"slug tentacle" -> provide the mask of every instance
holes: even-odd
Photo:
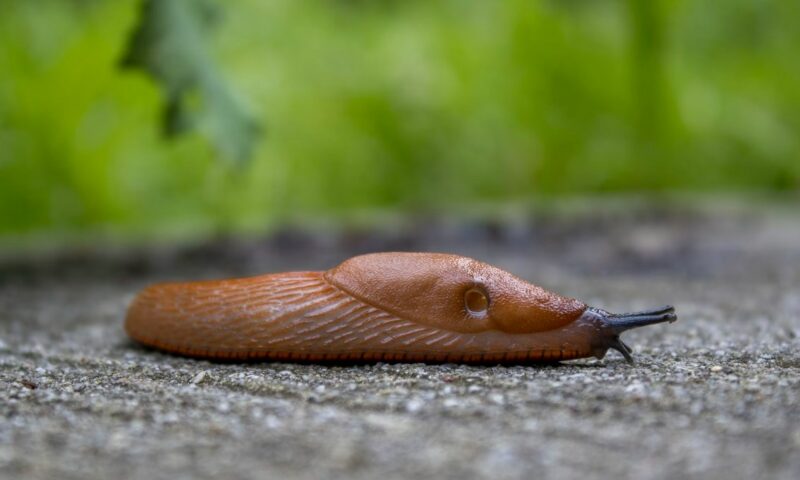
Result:
[[[294,361],[389,361],[487,363],[549,362],[594,356],[602,358],[610,347],[617,350],[630,362],[631,350],[619,337],[620,333],[635,327],[676,320],[672,306],[638,313],[613,314],[542,289],[497,268],[468,258],[445,254],[385,253],[355,257],[326,272],[292,272],[229,280],[157,284],[147,288],[139,294],[129,308],[124,327],[130,336],[142,344],[174,353],[202,358],[287,360]]]
[[[608,340],[607,347],[615,350],[619,352],[625,359],[629,364],[635,363],[632,354],[632,349],[626,344],[616,335]]]
[[[644,326],[649,325],[666,322],[673,323],[677,318],[673,306],[665,306],[660,308],[652,310],[633,313],[611,314],[607,314],[607,321],[615,333],[619,334],[627,330]]]

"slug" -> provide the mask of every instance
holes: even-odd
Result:
[[[390,361],[395,362],[511,363],[550,362],[594,356],[602,359],[609,348],[616,350],[632,363],[631,350],[619,337],[627,329],[676,320],[674,309],[669,306],[639,313],[614,314],[548,291],[493,266],[462,256],[428,253],[378,253],[354,257],[325,272],[311,271],[270,274],[248,278],[151,285],[138,294],[129,308],[125,322],[127,334],[143,345],[182,355],[211,359],[362,362]]]

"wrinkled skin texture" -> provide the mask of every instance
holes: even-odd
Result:
[[[602,357],[609,347],[618,348],[618,335],[605,320],[607,312],[589,308],[580,301],[554,294],[490,265],[455,255],[420,253],[380,253],[355,257],[326,272],[292,272],[229,280],[158,284],[148,287],[137,296],[129,309],[124,328],[132,338],[146,345],[179,354],[207,358],[292,360],[299,361],[409,361],[487,363],[511,363],[564,360],[592,356]]]

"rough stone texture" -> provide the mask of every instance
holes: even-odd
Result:
[[[719,205],[652,207],[610,206],[556,210],[559,214],[517,215],[500,220],[402,225],[375,235],[365,230],[342,233],[285,232],[264,240],[222,240],[190,248],[71,252],[43,260],[7,258],[0,270],[0,477],[77,479],[236,478],[511,478],[800,478],[800,213],[787,203],[734,208]],[[680,321],[626,333],[625,340],[635,348],[636,365],[627,365],[615,351],[602,360],[583,360],[557,366],[470,367],[457,365],[392,364],[332,366],[269,363],[229,364],[184,359],[138,348],[120,330],[126,303],[146,283],[167,278],[219,277],[292,269],[323,269],[354,253],[386,249],[440,250],[470,255],[496,264],[544,286],[611,310],[632,310],[669,303],[676,305]]]

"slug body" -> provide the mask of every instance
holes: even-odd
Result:
[[[279,273],[240,279],[159,284],[148,287],[136,297],[128,311],[124,329],[139,343],[177,354],[206,358],[306,361],[378,361],[498,363],[552,362],[593,356],[601,359],[609,348],[616,349],[631,362],[630,350],[618,337],[623,330],[677,319],[671,307],[633,314],[615,315],[542,289],[493,266],[468,258],[453,255],[421,253],[380,253],[354,257],[328,271]]]

